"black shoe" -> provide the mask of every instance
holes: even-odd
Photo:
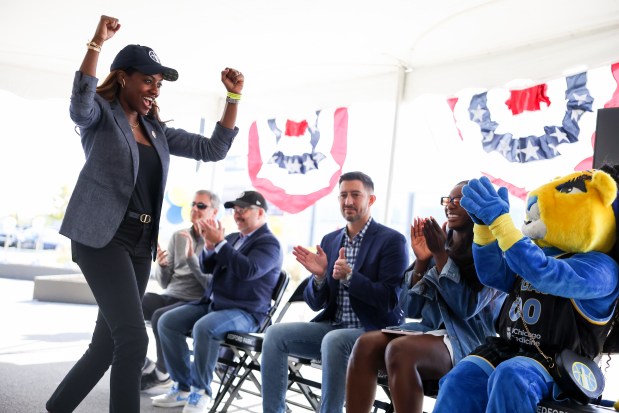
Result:
[[[156,368],[150,373],[141,376],[141,389],[142,391],[150,389],[156,387],[171,386],[172,382],[169,376],[162,380],[158,378]]]

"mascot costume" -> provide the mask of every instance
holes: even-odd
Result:
[[[526,208],[526,220],[521,231],[516,228],[509,214],[508,190],[502,187],[497,192],[487,177],[472,181],[464,188],[461,203],[475,222],[473,254],[478,275],[483,283],[508,294],[499,316],[497,330],[499,337],[489,337],[486,343],[475,350],[442,379],[434,413],[465,412],[535,413],[539,402],[546,398],[565,399],[565,391],[556,384],[556,356],[570,350],[590,360],[597,359],[603,353],[618,352],[619,311],[615,311],[619,293],[619,267],[615,258],[617,202],[617,169],[605,166],[600,170],[576,172],[557,179],[529,193]]]

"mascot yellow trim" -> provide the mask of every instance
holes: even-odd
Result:
[[[474,224],[473,233],[474,231],[474,237],[473,241],[479,245],[486,245],[491,243],[495,241],[496,239],[492,233],[489,227],[485,225]]]
[[[504,251],[510,248],[523,237],[523,233],[516,228],[509,214],[503,214],[496,219],[490,226],[490,229],[497,239],[500,248]]]

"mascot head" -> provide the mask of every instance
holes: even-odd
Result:
[[[617,197],[617,183],[610,175],[601,170],[575,172],[556,179],[530,192],[527,199],[526,220],[522,229],[523,234],[535,241],[540,247],[555,247],[567,252],[575,253],[597,251],[606,253],[612,250],[616,239],[616,223],[613,203]]]

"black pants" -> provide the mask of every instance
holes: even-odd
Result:
[[[151,224],[143,224],[136,220],[128,218],[123,222],[111,242],[103,248],[92,248],[76,242],[72,242],[73,259],[80,267],[99,307],[98,315],[92,339],[87,350],[65,377],[46,404],[47,410],[52,413],[66,413],[74,410],[99,381],[111,364],[110,385],[110,413],[138,413],[140,409],[140,382],[141,370],[147,353],[148,339],[143,317],[141,302],[148,281],[152,259],[151,250]]]
[[[167,369],[165,365],[163,353],[159,338],[158,327],[158,319],[166,312],[187,303],[188,301],[181,300],[164,294],[146,293],[142,302],[142,306],[145,320],[151,321],[151,325],[155,339],[157,355],[156,367],[160,372],[167,373]]]

